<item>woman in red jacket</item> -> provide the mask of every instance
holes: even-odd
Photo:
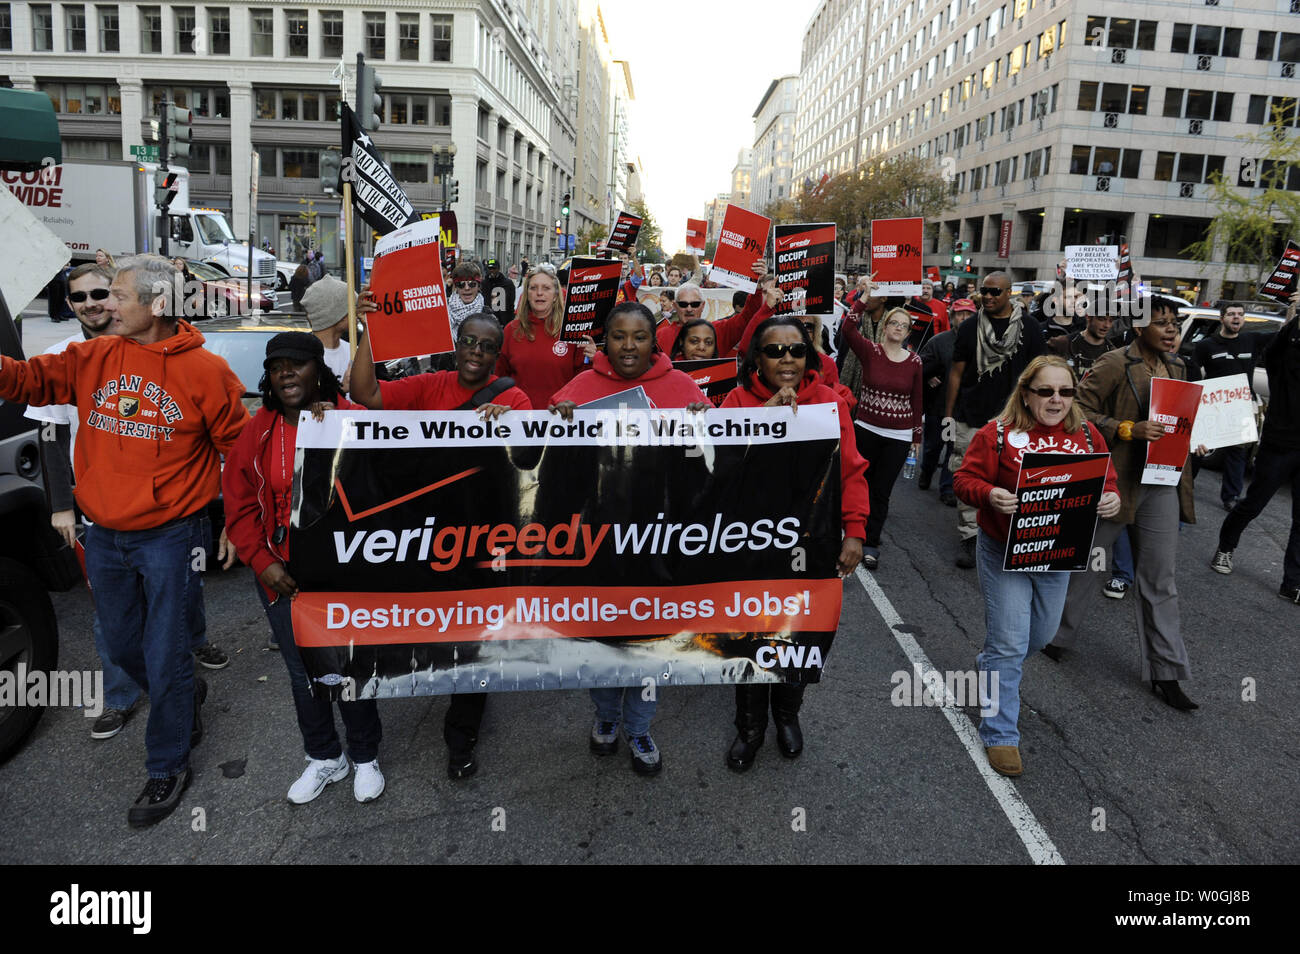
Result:
[[[535,409],[545,407],[549,398],[581,371],[594,347],[589,341],[579,344],[561,340],[564,308],[560,285],[554,265],[545,264],[533,267],[526,273],[515,319],[505,325],[503,346],[495,370],[502,377],[512,377]]]
[[[982,712],[992,713],[982,718],[979,729],[991,767],[1003,776],[1019,776],[1023,770],[1018,744],[1019,689],[1025,657],[1049,643],[1057,631],[1071,575],[1066,572],[1027,572],[1003,570],[1011,517],[1017,509],[1016,487],[1023,455],[1029,452],[1080,454],[1109,450],[1100,432],[1088,421],[1074,399],[1076,380],[1072,370],[1063,358],[1054,355],[1037,357],[1026,367],[1000,416],[977,431],[961,467],[954,475],[954,493],[978,511],[979,530],[976,551],[979,582],[985,604],[986,640],[977,660]],[[1113,517],[1120,509],[1115,468],[1109,464],[1097,514],[1103,518]],[[996,694],[990,687],[996,679]]]
[[[548,409],[569,421],[576,406],[641,386],[655,407],[701,411],[712,406],[690,376],[674,368],[666,355],[657,349],[654,316],[646,306],[632,301],[616,304],[606,319],[604,350],[595,354],[592,370],[583,372],[555,394]],[[650,726],[657,707],[657,699],[643,699],[643,686],[600,688],[589,690],[596,710],[589,742],[591,750],[601,756],[615,753],[620,726],[631,753],[632,767],[638,774],[651,775],[662,770],[662,757],[650,734]]]
[[[308,766],[288,792],[289,801],[300,805],[315,799],[327,784],[346,777],[350,769],[335,728],[332,704],[325,696],[314,695],[292,632],[290,601],[297,594],[297,585],[284,566],[289,554],[289,533],[296,434],[300,413],[318,402],[330,402],[341,408],[358,408],[340,396],[339,381],[325,363],[323,345],[312,333],[285,331],[268,341],[261,385],[263,406],[242,432],[223,467],[222,482],[227,536],[241,559],[257,575],[257,589],[288,672]],[[355,767],[354,794],[359,802],[374,801],[384,790],[384,779],[376,758],[382,730],[374,699],[338,702],[347,734],[347,751]]]
[[[770,407],[839,402],[841,501],[843,539],[837,564],[841,577],[853,572],[863,555],[862,543],[868,515],[867,464],[858,453],[849,410],[835,390],[824,383],[817,371],[808,369],[816,352],[809,329],[797,316],[781,316],[768,319],[758,327],[738,371],[739,386],[724,399],[722,407]],[[804,686],[755,684],[736,686],[736,724],[738,734],[728,753],[727,765],[740,773],[750,768],[765,737],[769,700],[779,748],[785,757],[796,758],[804,747],[798,716],[804,693]]]

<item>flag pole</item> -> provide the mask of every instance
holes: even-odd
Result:
[[[345,250],[346,264],[345,268],[348,293],[347,299],[348,309],[347,315],[348,321],[349,361],[355,358],[357,346],[356,275],[351,236],[352,229],[349,225],[345,242]],[[352,210],[352,183],[346,178],[343,184],[343,215],[347,217],[350,224]]]

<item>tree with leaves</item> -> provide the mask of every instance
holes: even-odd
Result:
[[[1240,178],[1246,186],[1235,185],[1220,173],[1213,173],[1210,183],[1210,199],[1217,211],[1204,237],[1183,250],[1184,254],[1208,267],[1222,263],[1225,282],[1234,265],[1246,267],[1256,288],[1263,284],[1280,256],[1287,238],[1295,238],[1300,221],[1300,192],[1288,190],[1288,181],[1300,185],[1300,140],[1288,132],[1294,123],[1296,106],[1293,99],[1288,107],[1274,106],[1270,123],[1254,135],[1238,137],[1246,144]]]
[[[659,262],[663,260],[662,239],[661,230],[655,221],[643,199],[632,203],[627,210],[643,219],[634,248],[635,258],[639,261]]]
[[[602,243],[609,235],[609,227],[599,222],[592,222],[576,235],[575,255],[587,255],[590,243]]]

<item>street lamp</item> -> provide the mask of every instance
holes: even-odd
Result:
[[[454,171],[454,161],[457,150],[455,142],[432,147],[434,172],[442,186],[442,210],[447,212],[449,203],[456,201],[458,197],[458,183],[450,177]]]

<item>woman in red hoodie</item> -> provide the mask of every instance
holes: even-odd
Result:
[[[690,411],[702,411],[712,406],[688,374],[673,368],[668,356],[657,348],[654,316],[647,307],[634,301],[617,304],[606,318],[604,350],[595,354],[592,370],[583,372],[554,394],[548,409],[570,421],[576,406],[641,386],[655,408],[685,408]],[[596,712],[588,746],[598,755],[610,755],[616,751],[620,723],[631,754],[633,770],[642,775],[658,774],[662,767],[661,755],[650,734],[650,726],[657,707],[657,699],[645,700],[642,686],[629,687],[590,689]]]
[[[290,604],[298,586],[284,567],[289,555],[289,532],[297,426],[301,412],[322,401],[350,410],[358,407],[340,396],[339,381],[325,363],[323,345],[312,333],[285,331],[268,341],[261,386],[263,406],[243,431],[224,463],[222,483],[227,535],[241,559],[258,577],[255,585],[287,668],[308,766],[288,792],[289,801],[301,805],[316,798],[327,784],[346,777],[350,769],[335,728],[332,704],[324,695],[314,695],[293,635]],[[359,802],[371,802],[383,792],[385,782],[376,758],[382,730],[374,699],[338,702],[347,734],[347,750],[356,768],[353,793]]]
[[[1025,657],[1051,642],[1059,625],[1070,580],[1070,573],[1007,571],[1003,569],[1011,516],[1017,510],[1016,488],[1024,453],[1033,452],[1077,454],[1108,452],[1102,433],[1085,419],[1082,408],[1074,401],[1076,381],[1072,370],[1062,357],[1038,356],[1026,367],[1000,416],[976,431],[963,464],[954,475],[954,493],[978,511],[977,567],[986,616],[986,641],[976,661],[980,674],[981,709],[991,713],[981,719],[979,730],[991,768],[1005,776],[1019,776],[1023,770],[1018,745],[1019,688]],[[1113,517],[1120,509],[1115,468],[1109,464],[1098,510],[1100,518]],[[990,687],[996,680],[996,694]]]
[[[535,409],[545,407],[549,398],[581,371],[594,348],[589,339],[583,345],[562,340],[564,307],[560,284],[554,266],[546,264],[533,267],[526,274],[515,318],[505,326],[503,346],[495,370],[500,376],[513,378]]]
[[[810,365],[817,354],[808,327],[796,316],[771,317],[758,326],[738,372],[739,386],[724,399],[722,407],[775,407],[785,405],[797,411],[799,405],[837,402],[839,407],[841,502],[843,540],[837,564],[841,577],[853,572],[862,558],[862,545],[868,513],[867,465],[857,451],[850,411],[835,389],[828,386]],[[780,751],[788,758],[798,757],[804,744],[798,718],[804,692],[804,686],[755,684],[736,686],[736,724],[738,734],[727,755],[727,766],[740,773],[750,768],[765,737],[769,699]]]

